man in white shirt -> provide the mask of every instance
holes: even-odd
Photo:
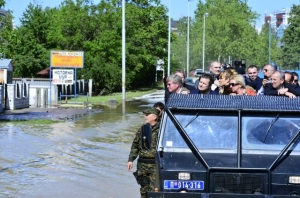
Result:
[[[221,63],[217,61],[213,61],[210,65],[210,72],[214,79],[214,81],[211,87],[211,90],[216,91],[218,89],[219,85],[219,80],[218,80],[221,70]]]

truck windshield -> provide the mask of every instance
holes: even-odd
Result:
[[[237,149],[238,125],[238,113],[201,113],[196,116],[192,114],[177,114],[173,114],[198,149]],[[280,116],[276,117],[277,114],[267,115],[261,115],[243,114],[241,121],[242,150],[261,150],[274,151],[278,152],[283,149],[286,145],[296,134],[300,129],[300,118],[294,117]],[[167,118],[163,136],[162,143],[164,147],[182,148],[186,148],[188,147],[181,135],[169,117]],[[300,145],[296,144],[295,150],[300,151]]]
[[[222,148],[235,149],[237,144],[238,119],[236,115],[214,114],[199,114],[195,120],[195,115],[185,114],[175,114],[176,118],[197,147],[200,148]],[[167,118],[165,131],[163,139],[163,145],[166,147],[187,147],[187,145],[171,120]],[[194,120],[191,122],[189,121]]]
[[[278,120],[274,123],[274,117],[270,116],[246,116],[242,118],[242,124],[243,122],[242,129],[243,133],[242,144],[243,149],[252,149],[275,150],[281,150],[296,134],[300,128],[300,118],[290,117],[281,117],[279,116]],[[296,150],[300,150],[298,145]],[[269,128],[270,124],[272,126]]]

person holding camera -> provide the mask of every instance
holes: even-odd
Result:
[[[264,88],[267,84],[272,83],[271,77],[274,72],[277,71],[277,67],[276,66],[271,64],[268,64],[264,66],[263,71],[264,75],[264,79],[263,79],[261,88],[257,91],[257,95],[264,95]]]
[[[213,78],[214,81],[213,82],[211,86],[211,90],[214,91],[219,92],[219,86],[220,88],[219,80],[219,76],[221,72],[221,63],[217,61],[213,61],[210,65],[210,73]]]

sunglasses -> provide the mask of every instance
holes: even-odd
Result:
[[[230,84],[228,85],[233,87],[240,84],[238,83],[228,83]]]
[[[268,72],[270,70],[267,69],[263,69],[264,72]]]

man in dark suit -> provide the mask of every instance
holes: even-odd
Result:
[[[299,86],[298,79],[299,81],[299,75],[295,72],[291,72],[292,76],[293,76],[293,80],[292,84],[296,86]]]
[[[213,77],[209,74],[205,74],[200,77],[197,89],[193,90],[190,91],[190,94],[214,94],[218,95],[218,92],[211,90],[211,85],[212,85],[214,81]]]
[[[185,75],[183,71],[181,70],[176,70],[175,74],[173,74],[178,76],[182,79],[182,83],[183,87],[189,90],[192,90],[197,89],[193,86],[185,83]],[[166,81],[165,83],[164,81],[165,85],[165,103],[166,103],[170,95],[170,93],[167,87]]]
[[[256,65],[250,65],[247,70],[247,71],[249,78],[246,77],[245,81],[246,85],[248,85],[252,87],[256,90],[257,93],[259,89],[260,89],[262,85],[263,79],[258,77],[258,69]]]
[[[292,84],[294,79],[293,74],[292,76],[291,72],[287,71],[284,72],[285,76],[285,83],[291,83]]]
[[[284,72],[280,71],[275,71],[271,76],[271,83],[267,83],[264,88],[264,94],[267,95],[282,96],[286,96],[290,98],[295,98],[296,96],[300,96],[300,88],[293,85],[284,81],[285,80],[285,76]]]
[[[267,84],[272,82],[271,79],[272,74],[276,71],[277,71],[277,66],[272,64],[268,64],[263,67],[264,79],[263,79],[261,88],[258,90],[257,95],[264,95],[264,88]]]

